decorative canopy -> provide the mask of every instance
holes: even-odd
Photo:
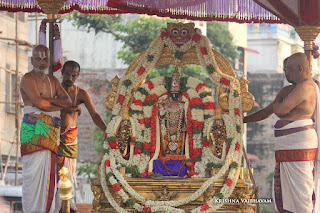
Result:
[[[44,12],[39,5],[43,2],[43,3],[52,5],[55,4],[59,4],[61,1],[64,5],[58,13],[58,14],[62,14],[71,12],[74,10],[84,13],[89,13],[108,14],[112,14],[123,13],[119,9],[111,8],[107,7],[108,0],[0,0],[0,10],[4,10],[10,12]]]
[[[320,26],[320,10],[319,12],[320,4],[320,0],[283,0],[279,1],[273,0],[255,0],[257,3],[283,20],[287,23],[295,27],[298,26]]]
[[[177,18],[194,20],[209,21],[232,21],[240,23],[250,22],[261,23],[285,23],[280,19],[271,13],[253,0],[108,0],[108,6],[111,7],[126,11],[126,12],[143,14],[154,15],[165,17]]]
[[[263,23],[283,23],[283,21],[258,4],[253,0],[108,0],[47,0],[0,0],[0,10],[5,10],[11,12],[44,12],[39,5],[43,2],[47,4],[57,4],[62,1],[64,5],[58,13],[61,14],[77,10],[83,13],[97,13],[104,14],[127,13],[133,13],[153,15],[164,17],[209,21],[217,20],[218,21],[232,21],[240,23],[250,22]]]

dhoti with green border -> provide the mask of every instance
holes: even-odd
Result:
[[[21,153],[23,165],[23,175],[22,200],[23,212],[54,212],[56,188],[56,184],[57,180],[56,175],[56,158],[58,151],[58,146],[60,125],[61,121],[60,118],[45,115],[38,119],[28,114],[24,115],[21,127],[20,139],[21,143]]]

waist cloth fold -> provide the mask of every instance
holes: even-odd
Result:
[[[285,121],[281,120],[276,123],[275,128],[275,153],[276,165],[274,179],[274,188],[273,193],[276,206],[279,212],[300,212],[311,213],[313,209],[312,195],[314,191],[314,182],[313,177],[314,161],[317,153],[318,143],[318,138],[311,119],[305,119],[307,120],[289,121]]]
[[[47,115],[44,115],[39,119],[32,116],[28,114],[25,114],[21,125],[20,139],[21,143],[21,156],[23,156],[35,152],[46,149],[50,150],[56,154],[58,153],[59,135],[61,120],[60,118]]]

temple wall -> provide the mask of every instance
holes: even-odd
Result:
[[[251,160],[254,170],[254,176],[260,191],[260,198],[271,198],[271,188],[270,184],[268,184],[266,179],[271,172],[273,172],[275,164],[274,153],[273,130],[273,126],[278,119],[274,114],[266,119],[262,121],[255,123],[249,123],[247,126],[247,152],[258,156],[260,160]],[[274,99],[277,94],[281,89],[284,85],[284,77],[282,74],[274,73],[262,74],[248,73],[248,80],[250,81],[249,88],[249,92],[252,93],[255,98],[256,105],[258,104],[259,106],[255,106],[253,110],[247,114],[249,115],[269,105]]]

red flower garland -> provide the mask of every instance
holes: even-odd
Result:
[[[200,121],[202,122],[200,122],[196,120],[192,120],[192,126],[195,128],[203,128],[204,126],[204,122]]]
[[[200,47],[200,50],[203,55],[208,55],[207,48],[205,47]]]
[[[156,142],[156,119],[157,109],[157,105],[153,105],[152,111],[151,122],[151,147],[150,152],[151,150],[151,155],[150,157],[152,158],[155,152]]]
[[[114,141],[110,141],[109,144],[111,149],[117,149],[118,148],[118,144],[117,140],[112,140]]]
[[[149,143],[142,143],[144,151],[145,150],[151,150],[151,144]]]
[[[208,147],[209,145],[209,141],[211,140],[203,140],[203,147]]]
[[[193,98],[191,99],[189,104],[192,105],[202,104],[202,99],[200,98]]]
[[[232,185],[232,180],[233,179],[229,178],[225,181],[224,185],[225,184],[230,187],[231,183]]]
[[[140,77],[145,71],[145,69],[142,65],[137,72],[137,73]]]
[[[240,147],[240,145],[238,141],[237,142],[235,145],[235,150],[238,151],[239,151]]]
[[[146,83],[144,84],[147,84],[150,90],[152,90],[154,87],[154,85],[152,81],[148,80],[144,82]]]
[[[189,93],[183,92],[182,95],[186,97],[190,103],[190,98],[188,94]]]
[[[226,150],[226,155],[228,155],[228,153],[230,149],[230,148],[227,147]]]
[[[215,109],[215,103],[213,102],[206,102],[203,104],[203,108],[206,109]]]
[[[139,106],[143,106],[143,102],[140,100],[135,99],[135,97],[133,97],[132,102],[133,104]]]
[[[136,155],[141,154],[141,148],[139,147],[135,147],[134,150],[134,155]]]
[[[119,184],[120,183],[116,183],[112,185],[113,189],[117,192],[121,190],[121,188]]]
[[[223,77],[221,78],[220,79],[220,83],[228,86],[230,85],[230,80],[227,79]]]
[[[199,91],[202,87],[207,87],[209,86],[205,83],[199,83],[196,87],[195,91],[196,90],[198,93]]]
[[[201,156],[202,156],[202,149],[200,148],[194,148],[192,153],[189,154],[191,154],[191,158],[195,158]]]
[[[158,100],[158,96],[155,94],[150,94],[146,96],[144,102],[146,102],[152,100],[157,101]]]
[[[125,96],[121,94],[120,93],[118,99],[116,103],[120,103],[118,104],[122,105],[124,100]]]
[[[104,163],[105,167],[110,167],[110,160],[106,160]]]
[[[210,208],[208,204],[206,203],[202,205],[201,206],[201,212],[203,212],[209,209]]]
[[[201,36],[202,35],[200,35],[196,33],[195,33],[192,38],[192,40],[196,41],[197,42],[200,40]]]
[[[149,207],[145,206],[143,209],[143,213],[151,213],[151,207]]]
[[[235,116],[240,116],[240,112],[239,108],[234,108]]]
[[[160,35],[160,38],[163,40],[168,37],[168,33],[164,31],[162,31]]]

